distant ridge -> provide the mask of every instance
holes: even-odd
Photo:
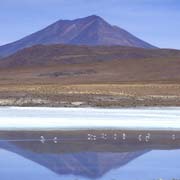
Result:
[[[161,64],[163,59],[180,59],[180,51],[176,50],[166,49],[149,49],[132,47],[116,46],[95,46],[73,45],[65,45],[57,44],[55,45],[36,45],[32,47],[23,49],[12,55],[8,57],[3,58],[0,62],[0,68],[5,68],[28,67],[33,66],[37,67],[40,66],[40,67],[53,65],[54,66],[65,64],[72,64],[91,63],[104,62],[110,62],[116,60],[120,61],[127,60],[133,60],[136,64],[140,62],[140,60],[150,59],[154,59]]]
[[[60,20],[49,26],[37,32],[23,38],[17,41],[0,47],[0,57],[4,57],[12,54],[22,49],[36,45],[44,45],[61,44],[84,45],[95,46],[100,45],[109,46],[116,45],[133,47],[148,48],[155,48],[155,47],[143,41],[121,28],[116,26],[112,26],[99,16],[93,15],[88,17],[72,20]]]

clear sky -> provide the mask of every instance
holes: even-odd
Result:
[[[111,24],[120,26],[138,37],[156,46],[164,48],[173,48],[180,49],[180,0],[1,0],[0,7],[0,20],[1,24],[0,31],[0,45],[2,45],[19,39],[31,33],[35,32],[60,19],[73,19],[94,14],[98,15],[107,20]]]

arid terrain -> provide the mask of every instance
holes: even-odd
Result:
[[[180,106],[180,51],[176,50],[160,49],[151,49],[127,48],[118,46],[110,47],[106,47],[100,46],[96,47],[80,46],[74,46],[54,45],[52,46],[37,46],[20,51],[13,55],[1,60],[0,65],[0,105],[7,106],[79,106],[109,107],[150,106]]]
[[[37,32],[9,44],[0,47],[0,105],[5,106],[70,106],[77,107],[81,106],[106,107],[155,106],[180,106],[180,51],[171,49],[160,49],[138,38],[122,28],[112,25],[102,18],[95,15],[86,17],[73,20],[60,20]]]

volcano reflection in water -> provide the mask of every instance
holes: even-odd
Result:
[[[103,180],[116,179],[120,180],[137,179],[141,180],[146,179],[155,179],[162,178],[167,179],[180,178],[180,149],[180,132],[140,132],[130,131],[126,132],[120,131],[100,131],[61,131],[31,132],[15,131],[17,132],[0,132],[0,177],[4,180],[17,180],[26,178],[26,180],[36,180],[43,179],[48,180],[65,179],[99,179]],[[149,133],[152,137],[147,140],[146,138]],[[89,135],[92,135],[96,139],[89,139]]]

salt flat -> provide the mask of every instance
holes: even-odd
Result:
[[[87,108],[49,108],[27,107],[2,107],[0,110],[0,130],[33,130],[46,129],[44,130],[53,129],[101,129],[107,129],[148,130],[180,130],[180,108],[176,107],[158,108],[139,108],[117,109],[109,109]]]

